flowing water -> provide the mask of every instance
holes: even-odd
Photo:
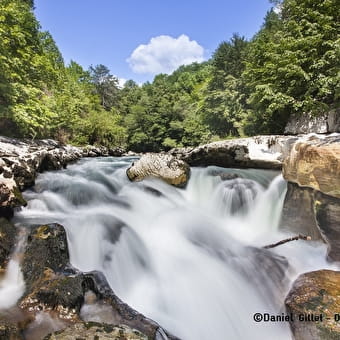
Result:
[[[123,300],[142,313],[160,323],[163,327],[184,340],[239,339],[291,339],[289,325],[285,323],[257,323],[252,319],[255,312],[276,314],[284,311],[283,301],[292,281],[302,272],[329,267],[325,260],[326,247],[320,243],[299,241],[292,242],[269,251],[260,247],[291,236],[278,230],[286,185],[279,172],[249,169],[244,170],[213,167],[192,169],[190,181],[185,189],[177,189],[158,180],[149,179],[139,183],[130,183],[125,175],[126,168],[135,159],[127,158],[106,158],[84,159],[62,171],[44,173],[38,177],[35,187],[24,193],[29,205],[16,214],[15,222],[22,226],[41,223],[58,222],[66,228],[72,265],[84,271],[99,270],[104,273],[116,294]]]

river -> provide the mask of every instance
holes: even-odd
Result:
[[[155,179],[150,179],[137,183],[130,183],[124,171],[135,158],[109,158],[84,159],[62,171],[47,172],[38,176],[35,186],[23,194],[29,205],[16,213],[14,221],[19,226],[57,222],[63,225],[67,232],[71,263],[82,271],[99,270],[103,272],[112,288],[119,297],[140,312],[153,319],[175,335],[185,340],[238,339],[291,339],[289,324],[285,322],[254,322],[254,313],[281,314],[284,310],[284,298],[295,278],[303,272],[330,267],[325,260],[326,246],[318,242],[294,241],[267,251],[262,247],[293,235],[279,230],[280,218],[287,185],[278,171],[246,169],[226,169],[217,167],[193,168],[189,182],[185,189],[178,189]],[[14,293],[17,300],[22,284],[19,273],[11,282],[8,269],[7,278],[16,289]],[[12,273],[19,270],[12,261]],[[0,294],[6,290],[3,281]],[[231,179],[222,180],[221,175],[227,177]],[[86,305],[82,310],[86,315]]]

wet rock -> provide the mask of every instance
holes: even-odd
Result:
[[[257,137],[244,138],[215,142],[193,148],[178,148],[170,150],[169,154],[173,155],[185,161],[192,166],[207,166],[212,165],[224,167],[247,167],[269,169],[281,169],[283,159],[288,153],[292,144],[298,139],[296,137],[282,136],[255,136]]]
[[[189,179],[190,173],[190,167],[186,162],[179,160],[172,156],[167,154],[154,154],[150,153],[144,155],[138,160],[133,163],[127,170],[127,174],[128,178],[132,181],[140,181],[146,178],[151,177],[159,178],[163,180],[169,184],[173,185],[177,187],[184,187]]]
[[[209,172],[209,175],[212,176],[220,177],[222,181],[230,180],[238,178],[241,176],[235,173],[229,173],[221,171],[215,170],[213,170]]]
[[[340,199],[322,194],[318,192],[315,194],[314,207],[315,215],[318,228],[320,231],[323,238],[328,245],[328,259],[334,261],[340,261]]]
[[[51,224],[33,227],[28,236],[26,249],[23,257],[22,270],[26,284],[26,291],[19,304],[20,308],[34,315],[41,312],[49,312],[63,321],[81,322],[80,310],[84,303],[86,293],[92,291],[98,301],[110,307],[117,323],[125,325],[138,330],[153,339],[160,328],[158,324],[142,315],[120,300],[114,293],[108,284],[103,274],[99,272],[83,273],[70,266],[66,235],[64,228],[58,224]],[[169,339],[177,339],[169,334]]]
[[[22,271],[26,285],[26,289],[24,297],[20,300],[20,307],[31,312],[48,311],[55,311],[61,319],[72,320],[77,320],[79,312],[84,300],[83,276],[69,265],[69,255],[65,230],[61,225],[55,224],[34,227],[28,236],[27,245],[22,264]]]
[[[19,328],[18,327],[15,323],[11,323],[6,321],[0,320],[0,339],[3,340],[23,340],[24,338],[21,333]]]
[[[32,228],[32,229],[28,236],[27,245],[24,255],[24,258],[22,264],[22,270],[26,284],[27,290],[31,290],[32,285],[44,275],[46,268],[48,268],[54,272],[62,271],[66,267],[69,265],[69,253],[68,251],[66,234],[64,228],[58,224],[49,224]]]
[[[339,315],[340,305],[340,271],[320,270],[300,275],[293,285],[285,301],[286,308],[288,313],[293,313],[294,319],[291,323],[291,327],[295,340],[325,340],[340,339],[340,323],[334,319],[334,315]],[[304,321],[309,316],[307,315],[319,318],[313,321]],[[322,321],[320,319],[322,314]]]
[[[14,244],[15,242],[16,232],[15,228],[8,220],[4,218],[0,218],[0,270],[3,270],[6,266],[10,255],[13,249]]]
[[[301,187],[308,187],[319,191],[328,195],[340,198],[340,134],[332,136],[329,136],[321,139],[316,136],[312,136],[309,138],[295,143],[289,155],[284,162],[283,171],[283,175],[286,180],[297,184]]]
[[[314,205],[315,201],[315,191],[310,188],[300,188],[297,184],[288,182],[287,185],[287,191],[284,202],[281,219],[280,228],[293,233],[309,236],[314,240],[323,240],[318,227],[315,215]]]
[[[113,339],[126,340],[148,340],[148,337],[140,332],[123,325],[116,325],[114,326],[109,324],[93,322],[84,322],[82,323],[77,323],[69,327],[64,330],[56,332],[45,337],[44,340],[69,340],[80,339],[93,340],[91,339],[100,340],[109,340]]]

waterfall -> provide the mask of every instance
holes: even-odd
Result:
[[[185,189],[178,189],[156,179],[148,179],[138,183],[129,182],[125,173],[127,167],[135,158],[111,158],[84,159],[62,171],[45,173],[39,176],[34,187],[24,193],[29,205],[16,214],[15,222],[27,226],[41,223],[58,222],[66,228],[72,265],[84,271],[99,270],[104,273],[116,294],[131,306],[159,323],[171,332],[184,340],[239,339],[291,339],[288,323],[257,323],[252,319],[255,312],[276,314],[284,311],[283,300],[293,279],[303,271],[329,267],[325,260],[326,246],[315,242],[305,242],[284,245],[270,251],[261,247],[288,236],[278,229],[286,186],[285,181],[277,171],[246,169],[226,169],[214,167],[192,169],[190,181]]]

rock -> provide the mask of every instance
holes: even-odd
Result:
[[[32,228],[31,232],[29,234],[22,264],[22,271],[26,284],[27,291],[31,291],[33,286],[43,277],[45,276],[46,269],[50,269],[54,272],[58,272],[62,271],[69,266],[69,255],[66,234],[63,226],[56,224],[49,224]]]
[[[229,173],[221,171],[215,170],[213,170],[209,172],[210,177],[211,176],[216,176],[220,177],[222,181],[230,180],[238,178],[241,176],[235,173]]]
[[[13,210],[18,207],[28,205],[24,199],[13,178],[5,178],[2,173],[0,176],[0,217],[12,218],[13,214]]]
[[[15,242],[16,232],[15,228],[8,220],[4,218],[0,218],[0,270],[3,270],[6,266],[10,255],[13,249],[14,244]]]
[[[293,313],[294,321],[290,322],[293,334],[295,340],[324,340],[322,339],[333,340],[340,339],[340,323],[335,321],[334,316],[339,315],[340,305],[340,271],[320,270],[300,275],[293,285],[285,301],[286,308],[288,313]],[[322,315],[322,320],[308,321],[302,321],[301,318],[305,318],[309,315],[318,316]]]
[[[114,326],[109,324],[93,322],[83,322],[81,323],[77,323],[69,327],[64,330],[56,332],[45,337],[44,340],[72,340],[76,339],[97,340],[110,340],[114,339],[125,340],[148,340],[148,337],[140,332],[123,325],[118,325]]]
[[[258,136],[254,137],[221,141],[199,146],[195,148],[179,148],[170,150],[169,154],[185,161],[192,166],[205,166],[214,165],[224,167],[246,167],[270,169],[281,169],[283,159],[289,152],[291,146],[297,139],[296,137],[282,136]]]
[[[158,331],[163,329],[158,324],[142,315],[120,300],[114,293],[108,284],[103,274],[99,272],[83,273],[78,271],[69,264],[69,255],[65,230],[60,224],[50,224],[41,226],[33,227],[28,236],[26,249],[23,256],[22,271],[26,284],[26,291],[19,304],[22,310],[35,314],[42,311],[50,313],[62,320],[77,322],[81,322],[80,310],[84,303],[86,293],[92,291],[99,302],[104,303],[111,308],[111,312],[117,322],[138,330],[153,339]],[[176,338],[165,332],[170,340]]]
[[[315,133],[320,134],[327,133],[340,132],[340,110],[334,110],[327,113],[316,116],[309,113],[305,113],[301,115],[297,115],[295,114],[291,116],[285,128],[284,133],[293,135]]]
[[[315,191],[310,188],[300,188],[297,184],[288,182],[287,185],[287,191],[284,202],[281,219],[280,228],[291,232],[295,234],[301,234],[306,236],[310,236],[313,240],[323,240],[315,218],[315,211],[314,207],[315,203]]]
[[[146,178],[151,177],[159,178],[163,180],[169,184],[173,185],[177,187],[184,187],[189,179],[190,171],[190,167],[185,161],[179,160],[172,156],[167,154],[155,154],[149,153],[144,155],[138,160],[133,163],[126,171],[128,178],[132,181],[140,181]]]
[[[314,207],[317,224],[323,238],[328,245],[328,259],[332,261],[340,261],[340,199],[338,198],[328,196],[318,192],[316,192],[314,202]]]
[[[84,148],[76,147],[68,145],[63,145],[51,139],[31,141],[29,140],[21,140],[10,138],[0,136],[0,217],[13,217],[13,209],[27,204],[20,194],[20,190],[23,190],[33,185],[37,176],[40,172],[60,169],[65,168],[67,164],[76,161],[82,157],[91,157],[114,155],[119,156],[125,151],[119,148],[114,148],[110,149],[103,147],[88,146]]]
[[[66,235],[64,228],[60,225],[56,224],[51,224],[33,228],[28,236],[27,245],[22,264],[22,271],[26,285],[26,291],[24,296],[20,302],[20,307],[31,312],[48,311],[55,311],[60,319],[69,320],[77,320],[80,309],[84,301],[84,289],[82,285],[83,281],[83,276],[70,266]]]
[[[7,322],[0,320],[0,339],[3,340],[23,340],[24,338],[20,331],[20,330],[17,325],[13,323]]]
[[[289,155],[285,160],[283,167],[283,175],[286,180],[297,184],[301,187],[308,187],[322,192],[328,195],[340,198],[340,134],[321,138],[312,136],[307,139],[299,141],[295,143]]]

